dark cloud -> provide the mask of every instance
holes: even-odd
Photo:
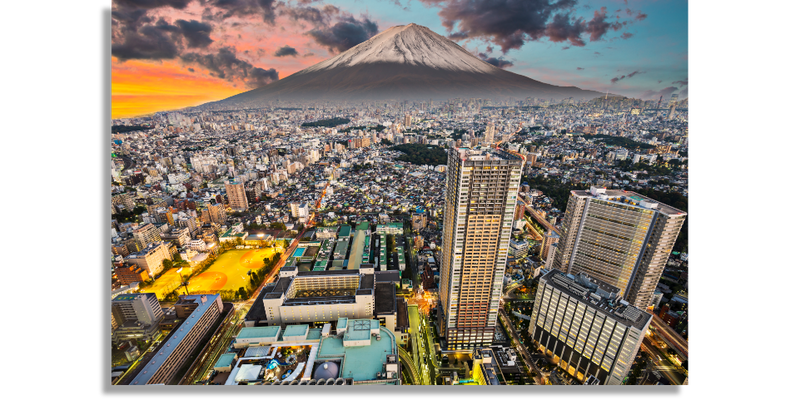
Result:
[[[601,9],[594,12],[594,16],[585,26],[585,31],[590,34],[590,41],[598,41],[611,29],[616,31],[622,28],[628,22],[615,22],[611,23],[606,21],[607,15],[607,11],[606,7],[601,7]]]
[[[339,17],[339,22],[332,26],[318,27],[306,33],[310,36],[318,43],[323,46],[327,47],[330,52],[334,54],[345,51],[369,39],[378,33],[378,27],[376,23],[363,16],[360,21],[351,16]]]
[[[172,59],[179,55],[179,46],[175,35],[178,27],[166,24],[158,24],[156,25],[144,25],[135,29],[124,28],[116,39],[112,38],[112,55],[122,61],[133,59],[160,60],[165,59]]]
[[[615,83],[626,78],[630,78],[638,74],[643,74],[647,72],[643,71],[638,71],[638,70],[625,75],[621,75],[623,76],[613,78],[611,79],[611,83]]]
[[[213,41],[209,36],[212,29],[211,25],[194,20],[178,20],[173,24],[169,23],[162,18],[154,23],[152,18],[147,16],[145,10],[120,9],[111,12],[115,27],[112,31],[112,55],[123,61],[131,59],[140,59],[153,60],[172,59],[180,55],[184,48],[207,48]]]
[[[304,57],[308,57],[316,55],[312,52],[308,52],[310,53],[305,53],[307,54],[301,55]]]
[[[277,50],[274,54],[274,56],[279,57],[288,56],[292,56],[297,57],[298,53],[296,49],[287,45],[285,45]]]
[[[585,70],[585,68],[579,67],[577,67],[577,70]]]
[[[230,47],[223,47],[215,54],[208,54],[188,53],[181,56],[181,60],[185,63],[193,63],[201,66],[209,70],[212,76],[230,81],[241,81],[245,83],[248,88],[256,88],[261,87],[279,79],[278,73],[274,68],[267,70],[254,66],[250,63],[244,60],[237,58],[234,49]]]
[[[627,33],[623,33],[620,38],[624,39],[628,39],[632,37],[633,35],[632,33],[626,32]]]
[[[478,55],[481,59],[490,64],[499,68],[504,69],[513,66],[513,62],[506,60],[501,57],[500,58],[490,57],[484,53],[479,53]]]
[[[568,41],[575,46],[585,46],[585,42],[580,37],[584,30],[584,22],[580,19],[570,21],[570,16],[567,14],[558,14],[553,17],[553,21],[547,25],[545,32],[551,41],[558,42]]]
[[[193,72],[194,72],[196,71],[192,68],[190,67],[189,66],[188,71]]]
[[[234,16],[243,17],[249,17],[253,15],[260,15],[266,23],[273,26],[275,22],[276,10],[280,4],[273,0],[212,0],[206,4],[223,10],[212,15],[211,19],[218,20],[223,20]]]
[[[629,22],[619,21],[609,22],[606,8],[595,11],[592,19],[588,21],[574,15],[578,7],[577,0],[420,0],[428,6],[440,9],[438,14],[452,41],[475,38],[487,40],[501,47],[502,52],[506,53],[511,49],[518,49],[526,42],[546,39],[553,42],[569,41],[573,46],[584,46],[587,41],[600,41],[609,30],[619,30]],[[583,38],[583,34],[588,34],[588,39]]]
[[[170,7],[178,9],[184,9],[192,0],[113,0],[114,5],[126,6],[141,9],[151,9],[163,7]]]
[[[176,23],[187,42],[189,48],[207,48],[213,41],[210,36],[212,25],[193,20],[188,21],[184,20],[177,20]]]
[[[294,20],[304,20],[316,24],[322,24],[327,25],[333,16],[338,15],[342,12],[338,7],[330,5],[324,5],[321,9],[313,7],[283,7],[279,10],[281,15],[285,15]]]

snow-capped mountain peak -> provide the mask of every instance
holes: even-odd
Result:
[[[490,73],[497,68],[477,58],[457,44],[425,27],[413,23],[403,26],[395,26],[348,50],[328,60],[310,67],[298,73],[304,73],[333,68],[354,66],[360,64],[387,63],[396,63],[428,67],[436,69],[482,73]]]

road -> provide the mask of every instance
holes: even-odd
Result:
[[[654,328],[659,336],[676,351],[681,354],[684,360],[688,359],[688,342],[679,334],[675,331],[660,318],[649,310],[647,312],[653,315],[650,325]]]
[[[512,336],[510,336],[517,351],[523,358],[529,370],[534,370],[538,376],[533,379],[540,385],[545,385],[542,371],[536,366],[530,354],[525,346],[523,345],[521,340],[511,321],[508,317],[503,308],[501,307],[498,312],[510,332]]]
[[[526,210],[530,215],[533,218],[542,226],[548,229],[553,231],[560,237],[562,236],[560,230],[559,230],[545,219],[543,218],[523,200],[518,196],[518,200],[524,202]]]
[[[657,370],[660,374],[666,377],[674,385],[681,385],[686,377],[667,359],[665,358],[663,353],[647,338],[644,338],[642,345],[642,350],[651,356],[654,367],[653,369]]]
[[[216,334],[213,339],[217,339],[218,335],[223,337],[217,340],[215,345],[210,346],[213,354],[206,359],[202,366],[198,368],[201,372],[194,374],[191,379],[187,379],[192,384],[204,379],[218,359],[227,349],[230,345],[235,336],[241,329],[242,325],[240,322],[246,313],[240,309],[234,307],[235,314],[231,320],[227,321],[227,323],[217,336]]]

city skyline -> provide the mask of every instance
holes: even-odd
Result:
[[[590,2],[565,1],[546,7],[544,2],[478,2],[472,5],[459,1],[409,1],[405,3],[385,1],[367,4],[356,1],[266,3],[267,9],[249,1],[232,2],[222,6],[181,0],[165,5],[121,0],[114,2],[112,13],[112,118],[119,118],[183,108],[222,99],[277,80],[336,55],[390,27],[414,22],[453,39],[474,55],[494,65],[546,83],[577,86],[584,89],[649,99],[676,93],[683,99],[688,95],[687,32],[687,2],[594,1]]]

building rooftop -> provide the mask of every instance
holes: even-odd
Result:
[[[321,338],[317,359],[322,360],[330,360],[341,359],[341,369],[340,378],[351,378],[355,381],[368,381],[380,379],[377,375],[383,371],[383,365],[386,360],[386,356],[390,354],[397,354],[397,346],[393,333],[384,327],[379,326],[379,320],[358,320],[343,318],[337,324],[337,330],[342,322],[346,322],[348,331],[343,336],[331,336]],[[344,340],[348,338],[349,333],[349,339],[363,338],[363,340],[369,339],[369,344],[362,346],[344,346]],[[379,329],[380,340],[370,334],[370,329]]]
[[[214,365],[214,368],[224,367],[228,367],[231,366],[236,357],[236,353],[226,353],[220,356],[220,357]]]
[[[248,338],[273,338],[277,339],[280,332],[280,327],[276,326],[267,326],[265,327],[252,327],[242,328],[237,337],[245,339]]]
[[[568,275],[557,270],[553,270],[541,276],[541,281],[545,281],[559,290],[577,299],[592,308],[627,326],[631,326],[644,331],[653,316],[637,308],[618,298],[619,289],[581,273],[576,276]]]
[[[675,208],[632,191],[624,190],[610,190],[602,188],[593,188],[590,190],[572,190],[571,193],[579,197],[593,198],[616,203],[628,206],[653,210],[664,215],[686,215],[686,213]]]

